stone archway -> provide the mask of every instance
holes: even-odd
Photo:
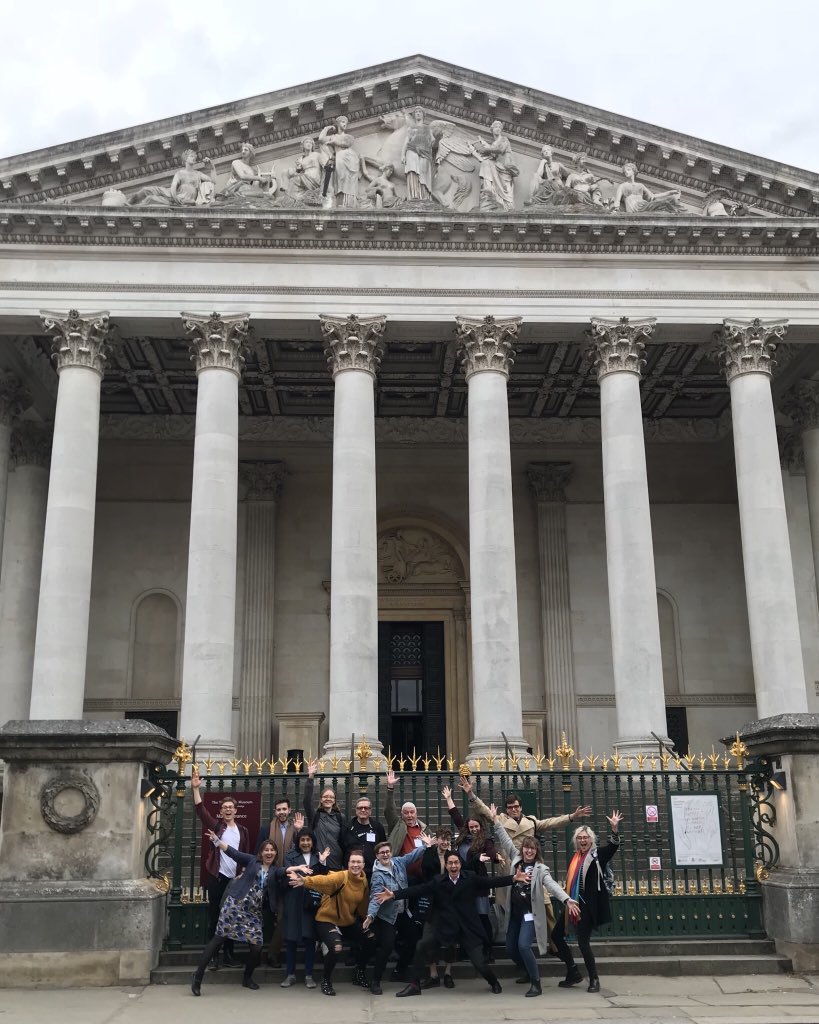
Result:
[[[447,752],[460,761],[467,755],[472,731],[468,557],[466,548],[451,525],[422,513],[401,512],[380,516],[378,533],[379,621],[442,622],[444,632],[445,700],[446,737]]]

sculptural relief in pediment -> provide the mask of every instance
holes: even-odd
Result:
[[[461,578],[463,570],[458,556],[449,544],[439,536],[421,527],[412,526],[386,530],[379,534],[377,547],[379,577],[387,583],[455,582]]]
[[[150,184],[128,192],[111,188],[101,197],[103,206],[162,208],[204,207],[229,210],[278,210],[294,208],[510,213],[654,216],[696,215],[732,217],[751,212],[725,189],[716,189],[706,195],[685,195],[678,189],[652,188],[639,178],[636,163],[606,164],[583,153],[561,154],[544,145],[538,154],[532,144],[513,143],[500,120],[493,121],[490,132],[439,118],[432,119],[419,107],[380,116],[380,124],[363,125],[353,134],[347,116],[341,115],[315,135],[302,138],[298,151],[272,151],[270,163],[258,157],[251,143],[243,143],[227,167],[219,168],[190,149],[169,184]]]

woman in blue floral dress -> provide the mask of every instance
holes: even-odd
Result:
[[[226,891],[214,937],[205,947],[191,981],[191,991],[196,996],[201,995],[201,985],[207,965],[227,939],[248,943],[249,951],[242,981],[244,987],[254,990],[259,988],[252,975],[260,960],[263,940],[262,929],[262,911],[266,901],[275,921],[277,901],[275,862],[278,852],[275,843],[269,840],[263,842],[256,856],[244,853],[229,846],[212,831],[207,831],[207,837],[218,847],[244,867],[243,873],[234,880]]]

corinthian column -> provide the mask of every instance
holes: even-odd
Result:
[[[378,722],[377,625],[378,611],[376,490],[374,412],[374,380],[383,350],[382,339],[386,325],[386,317],[337,317],[321,315],[321,329],[326,342],[326,354],[335,384],[334,402],[331,585],[329,732],[327,753],[349,752],[351,736],[365,736],[372,747],[377,748]]]
[[[29,718],[38,601],[48,489],[48,463],[51,444],[50,429],[27,421],[18,425],[12,434],[11,457],[6,514],[8,523],[5,538],[3,579],[0,590],[0,725],[9,720],[23,720]]]
[[[275,570],[275,538],[277,505],[281,495],[284,472],[284,462],[258,462],[239,463],[240,482],[244,489],[245,518],[244,603],[241,702],[239,732],[239,748],[247,756],[258,755],[267,756],[271,749],[273,689]]]
[[[95,512],[99,427],[100,388],[108,350],[108,313],[81,314],[72,309],[67,315],[44,311],[41,315],[46,331],[53,335],[52,348],[59,378],[53,437],[32,678],[30,717],[34,719],[81,719],[85,687]]]
[[[469,754],[475,758],[504,750],[504,735],[514,753],[526,751],[522,726],[521,684],[507,382],[514,355],[513,343],[522,318],[456,317],[457,331],[461,345],[468,397],[470,572],[474,733]]]
[[[655,318],[623,319],[592,318],[590,326],[600,391],[603,474],[608,583],[618,738],[617,745],[623,753],[657,748],[652,733],[666,737],[666,723],[659,624],[640,392],[644,345],[642,338],[652,335]]]
[[[7,495],[11,436],[12,428],[15,420],[31,403],[30,393],[12,373],[0,372],[0,554],[3,550],[3,541]],[[0,562],[0,579],[2,579],[2,562]]]
[[[815,580],[815,584],[819,588],[819,380],[802,380],[793,388],[782,404],[783,409],[794,421],[800,430],[805,472]]]
[[[756,320],[725,319],[719,339],[719,358],[730,388],[739,511],[752,656],[758,715],[762,718],[783,713],[808,711],[794,580],[771,389],[771,372],[776,343],[787,330],[787,320]]]
[[[560,745],[562,732],[574,742],[578,739],[572,639],[567,540],[565,487],[571,476],[572,466],[571,462],[544,462],[529,464],[528,479],[537,508],[540,573],[542,647],[547,706],[547,734],[549,749],[554,750]]]
[[[200,750],[217,754],[232,753],[232,711],[235,635],[238,472],[238,388],[250,315],[182,314],[183,327],[190,336],[190,349],[197,376],[197,395],[185,626],[180,735],[192,742],[199,735]]]

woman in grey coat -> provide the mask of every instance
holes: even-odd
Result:
[[[519,852],[503,826],[497,819],[497,810],[494,804],[489,808],[500,850],[509,862],[511,874],[520,869],[528,875],[529,883],[515,882],[511,890],[509,919],[506,936],[506,949],[508,954],[525,973],[519,980],[519,984],[529,982],[530,986],[525,995],[529,997],[539,996],[542,992],[537,961],[531,947],[535,942],[541,955],[547,954],[550,934],[549,911],[551,907],[550,896],[564,905],[573,920],[579,918],[580,908],[552,877],[548,867],[543,862],[539,843],[535,837],[524,837]]]

